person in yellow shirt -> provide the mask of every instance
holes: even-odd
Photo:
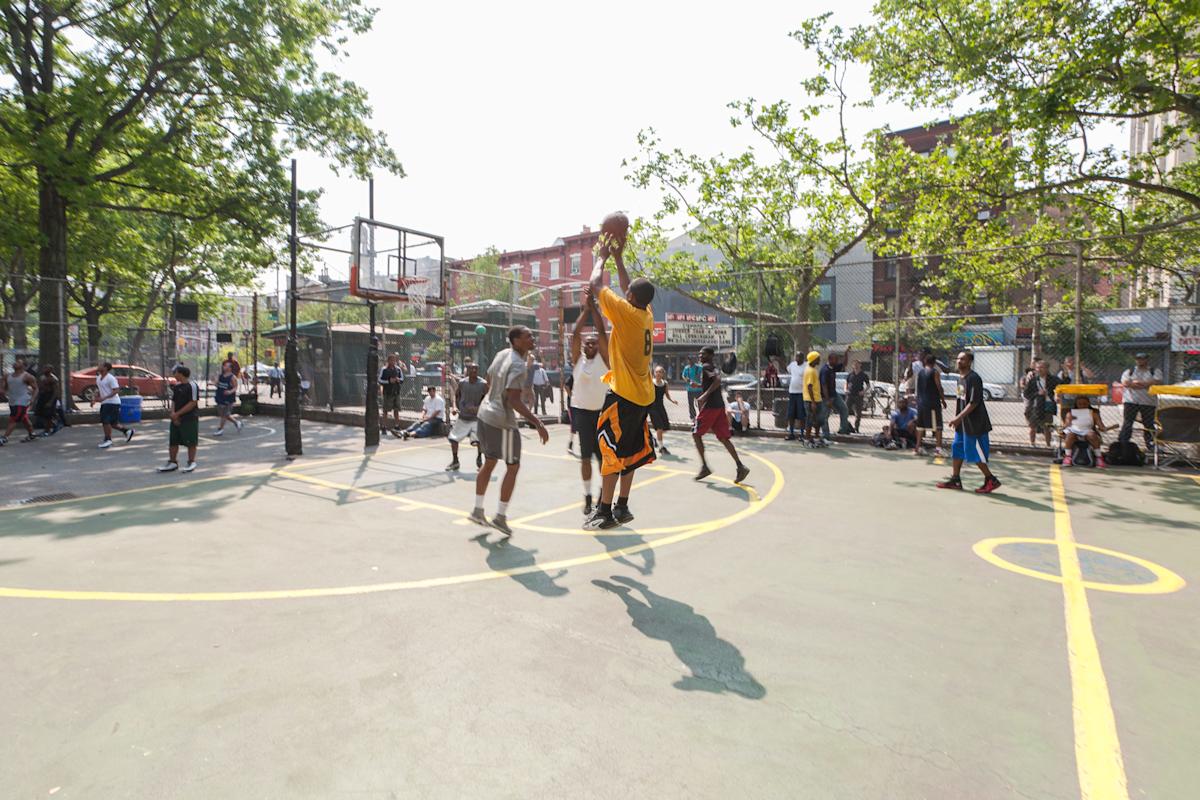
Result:
[[[818,446],[813,437],[820,428],[825,410],[825,405],[822,401],[822,396],[819,375],[820,354],[816,351],[812,351],[807,354],[807,366],[804,371],[802,382],[802,391],[803,399],[806,405],[805,444],[810,447]]]
[[[612,324],[608,347],[610,371],[605,377],[610,387],[597,424],[597,437],[602,460],[601,470],[602,482],[599,503],[584,524],[586,530],[608,529],[634,520],[627,503],[635,470],[653,462],[656,458],[648,423],[648,413],[655,397],[651,376],[653,329],[652,301],[655,293],[654,284],[642,277],[631,281],[623,261],[624,240],[602,239],[598,260],[591,273],[588,295],[598,299],[601,312]],[[623,298],[604,285],[605,265],[610,254],[614,258]]]

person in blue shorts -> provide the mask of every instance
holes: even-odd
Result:
[[[956,362],[960,377],[956,402],[956,415],[948,423],[955,432],[952,448],[953,473],[950,478],[937,484],[938,489],[963,490],[960,473],[963,462],[976,464],[984,476],[984,484],[975,490],[978,494],[989,494],[1002,485],[989,469],[988,462],[990,448],[989,433],[992,428],[985,404],[982,379],[973,369],[974,354],[970,351],[964,350],[958,354]]]

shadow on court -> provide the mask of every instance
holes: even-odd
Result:
[[[610,581],[595,579],[593,585],[618,596],[623,602],[635,628],[649,638],[668,642],[677,658],[692,672],[673,683],[675,687],[684,691],[731,692],[749,699],[763,699],[767,691],[745,668],[745,659],[737,647],[718,636],[710,621],[687,604],[655,593],[641,582],[621,576],[611,576]],[[641,594],[641,598],[634,596],[634,590]]]
[[[474,536],[471,540],[487,551],[486,563],[492,571],[501,572],[513,570],[534,568],[530,571],[508,576],[527,589],[545,597],[560,597],[569,593],[569,589],[554,582],[566,575],[566,569],[561,569],[553,576],[537,568],[536,555],[537,549],[526,550],[506,540],[489,541],[487,532]]]
[[[653,548],[647,548],[634,555],[641,558],[641,564],[636,563],[620,551],[645,544],[646,540],[640,534],[632,533],[626,534],[608,534],[596,537],[597,541],[604,545],[606,551],[614,561],[634,569],[644,576],[648,576],[652,574],[656,565],[656,556]]]

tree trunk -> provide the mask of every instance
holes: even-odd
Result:
[[[798,293],[796,303],[794,332],[795,350],[806,354],[811,348],[812,339],[811,308],[812,286],[806,284]]]
[[[8,279],[10,291],[4,294],[3,311],[4,323],[0,324],[0,343],[7,343],[11,339],[14,349],[23,351],[28,349],[28,333],[27,324],[28,306],[38,292],[36,286],[28,274],[24,248],[16,247],[9,262]]]
[[[88,363],[93,365],[100,362],[100,348],[102,337],[100,325],[101,314],[99,309],[89,307],[84,310],[86,326],[88,357]]]
[[[67,275],[67,201],[59,192],[54,181],[43,168],[38,168],[39,197],[39,231],[41,238],[39,253],[40,280],[39,299],[39,360],[41,364],[58,365],[62,360],[61,342],[62,336],[63,308],[59,298],[65,298],[65,282]]]

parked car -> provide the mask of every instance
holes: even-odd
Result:
[[[1005,386],[984,381],[983,388],[984,401],[1001,400],[1006,399],[1008,393]],[[948,400],[957,396],[958,385],[960,376],[956,374],[949,374],[942,372],[941,377],[943,392]]]
[[[752,391],[756,389],[759,383],[759,378],[752,374],[748,373],[735,373],[731,375],[722,375],[721,381],[722,387],[725,391]]]
[[[121,388],[134,387],[142,397],[165,398],[169,396],[170,388],[175,382],[174,378],[167,378],[140,367],[121,364],[114,364],[111,371]],[[72,372],[70,378],[70,393],[86,402],[90,402],[97,392],[96,381],[97,368],[91,367],[86,369]]]

